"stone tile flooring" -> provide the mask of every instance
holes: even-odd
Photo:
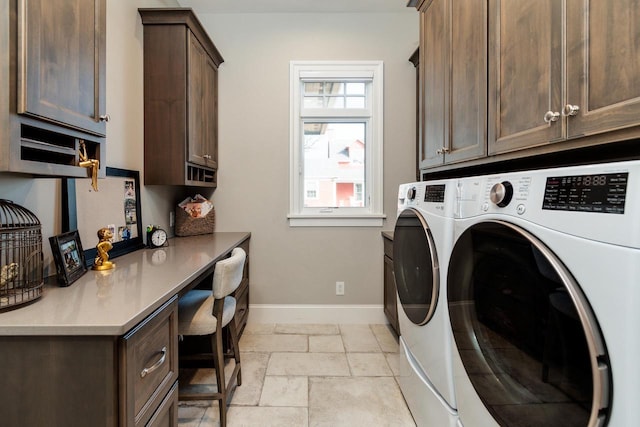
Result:
[[[248,324],[240,341],[243,385],[236,388],[228,414],[228,426],[291,426],[362,427],[389,426],[415,426],[397,383],[398,367],[398,340],[388,325],[278,324]],[[219,426],[218,402],[197,401],[179,403],[179,425],[183,427],[202,427]],[[191,384],[216,384],[213,369],[181,371],[181,384],[187,381]],[[231,361],[226,369],[234,368]]]

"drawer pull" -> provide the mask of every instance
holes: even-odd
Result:
[[[162,348],[161,353],[161,357],[155,364],[150,367],[146,368],[143,369],[140,374],[141,378],[145,378],[144,377],[157,369],[165,362],[166,358],[167,349],[166,346]]]

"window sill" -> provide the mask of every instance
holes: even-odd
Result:
[[[290,214],[288,217],[290,227],[382,227],[386,215],[382,214],[362,215],[353,216],[323,215],[308,215]]]

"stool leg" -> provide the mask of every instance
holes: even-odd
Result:
[[[232,319],[229,324],[229,332],[231,337],[231,341],[233,348],[233,353],[235,361],[236,366],[238,366],[238,370],[236,382],[237,386],[242,386],[241,365],[240,354],[239,343],[235,321],[235,319]]]
[[[226,427],[227,405],[227,394],[224,370],[224,362],[223,351],[222,334],[219,329],[212,337],[212,341],[214,360],[214,367],[216,371],[216,376],[218,391],[220,395],[219,405],[220,421],[220,427]]]

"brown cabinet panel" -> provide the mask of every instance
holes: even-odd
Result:
[[[419,165],[421,169],[433,165],[439,165],[443,163],[442,149],[445,145],[448,134],[446,128],[446,114],[448,99],[447,93],[448,77],[448,59],[446,30],[447,0],[436,0],[420,15],[420,38],[422,42],[420,52],[420,71],[421,87],[420,118],[422,129],[422,148],[419,152]]]
[[[542,147],[537,153],[553,152],[568,148],[577,148],[637,137],[639,132],[630,128],[640,125],[640,64],[638,53],[640,49],[640,2],[633,0],[610,2],[602,0],[529,1],[523,0],[490,0],[491,18],[489,92],[489,154],[500,154],[528,148]],[[624,128],[626,133],[615,133]]]
[[[19,54],[18,63],[18,113],[32,116],[99,135],[105,135],[105,123],[99,116],[106,114],[105,110],[106,4],[105,0],[19,0],[18,11]]]
[[[487,114],[487,91],[486,87],[487,71],[487,7],[485,1],[473,0],[457,0],[450,3],[451,28],[449,32],[451,38],[450,69],[450,99],[448,151],[445,155],[445,163],[451,163],[486,156]]]
[[[487,27],[487,7],[485,1],[473,0],[452,1],[448,0],[434,0],[421,12],[421,28],[419,102],[420,145],[418,151],[418,162],[421,169],[477,158],[486,155],[486,120]]]
[[[544,117],[548,110],[559,114],[562,91],[562,2],[555,0],[534,1],[524,0],[490,0],[491,18],[490,34],[489,97],[489,155],[562,139],[564,122],[560,119],[550,124],[546,123]]]
[[[640,124],[640,2],[636,0],[612,1],[601,0],[597,1],[567,0],[567,95],[565,104],[579,106],[576,116],[567,117],[568,137],[570,138],[615,130]]]
[[[122,409],[122,425],[132,426],[143,425],[149,420],[178,379],[178,358],[177,297],[174,297],[121,339],[122,361],[120,375],[124,388]]]

